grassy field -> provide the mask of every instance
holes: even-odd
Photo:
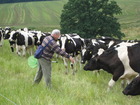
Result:
[[[123,90],[120,85],[120,81],[118,81],[111,91],[107,92],[107,85],[112,76],[109,74],[103,71],[100,72],[100,74],[82,70],[78,69],[78,72],[74,75],[72,75],[72,71],[71,70],[67,76],[65,73],[65,69],[63,63],[61,59],[58,59],[58,63],[52,63],[52,68],[53,66],[52,73],[52,89],[45,88],[45,83],[43,79],[40,84],[36,86],[32,86],[33,81],[37,68],[31,68],[29,67],[27,62],[28,56],[26,57],[22,57],[18,56],[14,53],[11,53],[8,41],[5,40],[4,46],[0,48],[0,72],[1,70],[0,77],[0,105],[54,105],[139,105],[140,96],[131,97],[125,96],[122,94],[122,90]],[[56,60],[56,58],[53,59]]]
[[[32,86],[33,81],[37,68],[29,68],[27,61],[28,57],[22,57],[18,56],[14,53],[11,53],[8,41],[6,39],[4,42],[4,46],[0,48],[0,105],[59,105],[139,105],[140,96],[130,97],[122,95],[122,89],[120,85],[120,81],[118,81],[111,91],[107,93],[107,85],[112,76],[104,71],[101,71],[100,74],[82,70],[79,69],[76,75],[72,75],[72,71],[70,71],[68,75],[65,75],[65,69],[62,60],[58,58],[58,63],[52,63],[52,85],[53,85],[52,89],[45,88],[45,84],[43,79],[38,86]],[[60,17],[59,19],[61,13],[62,7],[68,0],[62,0],[58,1],[49,2],[51,1],[35,2],[22,3],[6,4],[0,4],[0,26],[3,27],[7,26],[16,27],[28,27],[35,28],[39,29],[43,31],[50,31],[54,28],[60,28],[59,25]],[[123,10],[123,13],[118,17],[121,24],[122,31],[127,35],[124,39],[140,39],[140,5],[140,0],[117,0],[118,3]]]

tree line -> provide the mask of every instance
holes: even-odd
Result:
[[[0,0],[1,5],[3,3],[12,3],[21,2],[25,2],[38,1],[55,1],[53,0]]]

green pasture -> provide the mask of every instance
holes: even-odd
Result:
[[[122,90],[123,90],[120,85],[120,81],[118,81],[111,91],[107,93],[107,88],[109,80],[111,79],[112,75],[111,75],[104,71],[100,71],[100,73],[94,73],[90,71],[84,71],[82,68],[81,70],[78,64],[76,65],[78,69],[77,73],[73,76],[71,69],[68,74],[67,76],[65,73],[65,68],[64,66],[61,58],[57,59],[56,60],[55,55],[53,59],[58,61],[58,63],[52,63],[52,87],[51,89],[45,88],[45,83],[43,78],[40,84],[36,86],[32,86],[33,81],[37,68],[30,68],[28,65],[27,60],[29,56],[23,57],[19,56],[16,54],[11,52],[10,49],[9,44],[7,40],[4,41],[4,46],[0,48],[0,105],[139,105],[140,96],[130,97],[126,96],[122,94]]]

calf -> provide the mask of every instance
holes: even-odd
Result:
[[[135,78],[134,78],[132,82],[129,84],[128,85],[123,91],[123,94],[126,95],[130,95],[135,96],[136,95],[140,95],[140,76],[139,76]]]
[[[84,70],[90,70],[90,71],[103,69],[104,70],[113,75],[113,78],[109,81],[108,85],[109,85],[108,89],[109,91],[112,86],[113,88],[113,86],[118,79],[122,79],[127,80],[128,85],[134,77],[140,72],[139,67],[140,69],[140,54],[139,56],[140,50],[140,43],[128,43],[124,42],[117,45],[112,48],[110,48],[103,52],[100,56],[96,56],[89,61],[84,67]]]

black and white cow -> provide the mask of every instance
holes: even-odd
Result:
[[[122,42],[130,42],[131,41],[131,44],[133,42],[137,42],[135,41],[127,40],[122,40],[116,39],[109,37],[101,37],[97,39],[91,39],[91,41],[86,48],[82,50],[82,54],[81,58],[82,56],[81,63],[84,64],[87,60],[88,62],[91,58],[92,57],[96,55],[96,54],[99,55],[103,53],[103,51],[116,45]]]
[[[15,31],[12,32],[10,27],[5,27],[4,40],[5,38],[5,40],[10,38],[11,31],[13,34]],[[15,41],[11,41],[9,40],[10,47],[12,52],[14,52],[15,45]]]
[[[74,57],[78,57],[76,59],[77,61],[81,61],[77,59],[80,57],[76,56],[81,53],[81,49],[82,49],[84,43],[83,42],[80,36],[76,34],[72,35],[73,34],[63,34],[65,35],[61,35],[59,42],[60,48],[64,50],[69,54]],[[65,61],[68,59],[63,58],[65,67],[66,67],[66,75],[68,72],[68,65],[67,62],[69,61]],[[74,75],[75,71],[73,67],[73,64],[71,64],[71,66],[73,69],[73,73]]]
[[[102,69],[113,75],[113,78],[109,81],[108,85],[109,85],[108,89],[109,91],[112,86],[113,88],[113,86],[118,79],[122,79],[127,80],[128,85],[134,77],[137,76],[140,71],[140,54],[139,56],[140,50],[140,43],[131,43],[123,42],[117,45],[112,48],[110,48],[104,51],[100,56],[96,56],[93,58],[84,66],[84,70],[89,70],[91,71],[98,70]]]
[[[123,91],[123,94],[126,95],[130,95],[135,96],[136,95],[140,95],[140,76],[139,76],[135,78],[134,78],[132,82],[129,84],[127,86]]]
[[[33,49],[34,45],[34,41],[35,41],[33,37],[34,34],[22,31],[19,32],[17,31],[13,32],[12,34],[12,31],[9,39],[11,41],[15,41],[16,45],[16,53],[19,55],[25,56],[26,54],[26,50],[30,47],[32,47]]]
[[[34,36],[35,39],[36,37],[37,41],[35,41],[35,45],[40,45],[45,37],[51,35],[51,33],[47,32],[49,33],[46,32],[44,33],[40,31],[36,31],[38,32],[34,32],[37,34],[35,35]]]

